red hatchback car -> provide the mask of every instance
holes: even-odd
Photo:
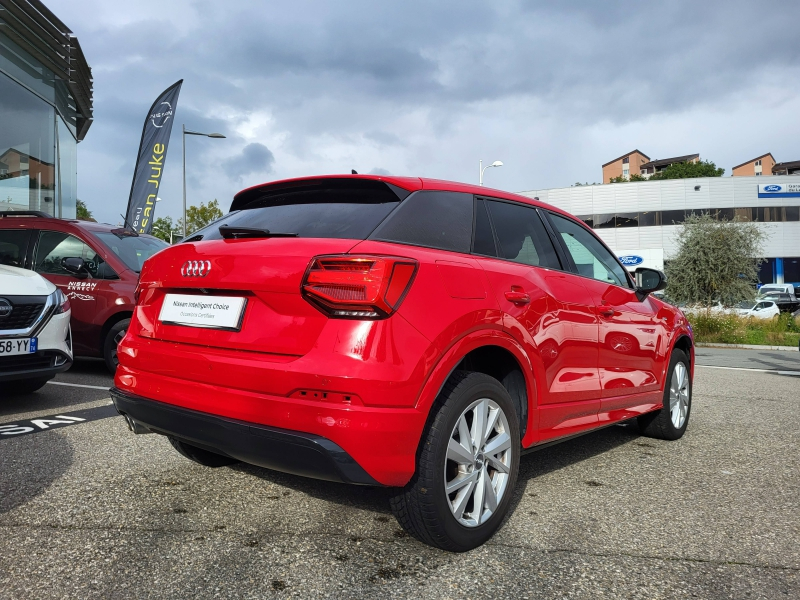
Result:
[[[168,245],[161,240],[147,235],[140,236],[128,230],[110,225],[86,221],[57,219],[43,212],[29,211],[0,212],[0,264],[34,270],[59,287],[70,300],[72,311],[71,323],[74,355],[103,358],[112,374],[116,368],[117,345],[127,329],[135,303],[134,297],[139,271],[145,260]]]
[[[483,543],[497,530],[509,508],[522,452],[636,417],[643,434],[673,441],[683,435],[690,415],[694,338],[682,312],[648,294],[666,285],[661,272],[640,268],[633,279],[606,246],[581,221],[555,208],[521,196],[474,186],[418,178],[334,176],[274,182],[237,193],[228,216],[144,263],[131,325],[119,348],[119,366],[111,396],[134,432],[166,434],[180,454],[210,467],[241,461],[320,479],[397,488],[390,504],[401,526],[422,541],[449,550],[464,551]]]

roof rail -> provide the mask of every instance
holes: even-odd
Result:
[[[48,218],[56,218],[51,215],[45,212],[41,211],[0,211],[0,218],[6,217],[27,216],[39,217]]]

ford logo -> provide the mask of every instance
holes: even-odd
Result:
[[[620,256],[619,259],[623,266],[633,266],[638,265],[642,263],[644,259],[642,257],[634,255],[630,255],[626,256]]]
[[[782,190],[782,186],[773,184],[774,185],[767,185],[764,187],[764,191],[767,192],[779,192]]]

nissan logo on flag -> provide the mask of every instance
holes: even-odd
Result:
[[[206,277],[210,271],[212,266],[210,261],[206,260],[200,261],[195,260],[185,262],[181,269],[181,275],[184,277]]]

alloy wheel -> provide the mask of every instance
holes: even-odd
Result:
[[[688,372],[683,362],[677,362],[672,374],[670,386],[670,415],[673,426],[679,430],[684,424],[688,413],[689,403],[689,381]]]
[[[484,523],[495,513],[507,490],[513,452],[508,421],[504,412],[497,403],[488,398],[482,398],[472,403],[459,417],[449,437],[444,472],[444,484],[450,510],[460,524],[469,527],[476,527]]]

